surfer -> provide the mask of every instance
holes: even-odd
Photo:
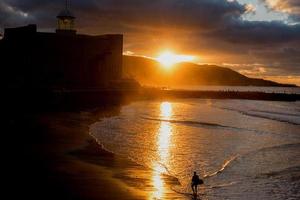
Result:
[[[199,177],[195,171],[194,174],[192,178],[191,185],[193,192],[193,194],[197,194],[197,186],[201,184],[203,184],[203,180],[199,178]]]

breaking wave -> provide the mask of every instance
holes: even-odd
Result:
[[[290,114],[281,112],[277,112],[258,110],[247,110],[249,111],[237,109],[229,107],[223,107],[217,106],[217,108],[225,110],[234,111],[244,115],[255,117],[272,120],[283,122],[295,125],[300,125],[300,115],[296,114]],[[283,116],[286,116],[293,117],[293,119],[283,118]],[[299,118],[299,122],[297,119],[295,121],[295,117]],[[279,116],[277,115],[281,115],[282,116]]]
[[[176,120],[164,119],[150,118],[146,117],[142,117],[143,119],[157,121],[167,122],[180,124],[191,125],[197,125],[209,127],[214,127],[225,128],[238,129],[240,130],[241,128],[229,126],[219,124],[215,123],[203,122],[199,121],[183,120]]]
[[[219,170],[216,171],[212,173],[204,175],[203,177],[206,178],[208,178],[216,175],[224,171],[229,164],[233,161],[239,156],[237,155],[232,157],[228,160],[226,160]]]

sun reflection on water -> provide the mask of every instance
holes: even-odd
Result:
[[[152,183],[155,189],[155,191],[151,194],[149,199],[162,199],[164,195],[165,189],[165,183],[163,178],[161,174],[167,172],[165,167],[164,166],[165,163],[167,163],[169,158],[170,144],[172,133],[172,127],[170,123],[170,122],[165,121],[161,121],[158,129],[157,136],[157,159],[158,160],[153,163],[153,169],[154,169],[152,177]],[[160,117],[164,119],[164,120],[168,120],[171,119],[172,115],[172,104],[168,102],[162,102],[160,105]]]
[[[167,120],[171,119],[172,113],[172,104],[169,102],[162,102],[160,105],[160,116],[166,120]]]

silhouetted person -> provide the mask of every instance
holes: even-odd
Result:
[[[203,182],[196,173],[195,171],[194,174],[192,178],[191,185],[193,192],[193,194],[197,194],[197,186],[201,184],[203,184]]]

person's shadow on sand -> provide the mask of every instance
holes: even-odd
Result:
[[[193,194],[192,196],[192,200],[201,200],[200,196],[196,194]]]

